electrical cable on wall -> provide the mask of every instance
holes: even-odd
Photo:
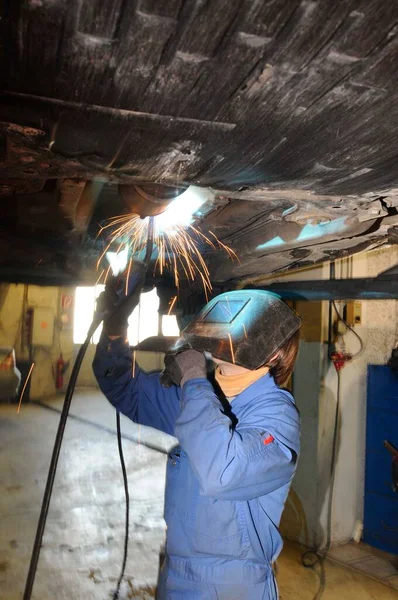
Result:
[[[337,308],[335,300],[329,302],[328,345],[328,357],[333,363],[335,367],[337,375],[336,403],[333,432],[333,437],[330,464],[330,480],[327,515],[326,540],[325,546],[321,549],[317,548],[309,550],[303,553],[301,559],[302,565],[306,568],[314,568],[319,564],[320,572],[319,574],[320,580],[319,588],[313,600],[321,600],[326,587],[326,578],[325,561],[331,546],[332,539],[332,529],[333,501],[335,482],[337,457],[337,447],[341,408],[341,370],[347,362],[357,358],[364,352],[364,344],[362,339],[340,314]],[[360,349],[353,355],[343,352],[336,352],[332,339],[333,325],[333,309],[335,310],[338,320],[344,324],[347,330],[350,330],[356,337],[360,344]],[[335,265],[333,261],[330,264],[330,279],[335,279]]]
[[[338,320],[344,324],[347,329],[353,333],[358,340],[360,344],[360,348],[358,352],[352,355],[351,356],[351,360],[353,360],[361,356],[364,350],[364,344],[362,339],[359,335],[354,329],[355,328],[351,327],[341,315],[338,310],[336,304],[336,303],[333,299],[332,304],[334,309],[336,313]]]
[[[318,548],[309,550],[303,553],[301,557],[301,563],[306,568],[314,568],[318,564],[320,568],[320,583],[319,588],[313,600],[321,600],[326,586],[326,573],[324,563],[331,546],[334,486],[335,482],[337,451],[337,446],[340,417],[341,395],[341,372],[337,369],[337,382],[336,405],[334,423],[332,449],[330,465],[330,481],[328,503],[326,543],[322,551]]]

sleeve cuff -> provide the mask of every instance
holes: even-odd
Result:
[[[110,353],[118,352],[118,349],[123,349],[129,346],[127,336],[122,336],[116,339],[112,340],[104,333],[102,333],[99,341],[98,346],[100,349]]]
[[[182,403],[187,400],[193,397],[202,395],[204,393],[210,392],[214,395],[214,390],[212,385],[208,379],[204,377],[198,378],[191,379],[185,382],[182,388]]]

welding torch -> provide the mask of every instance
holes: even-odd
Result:
[[[121,273],[114,271],[112,276],[106,285],[106,289],[109,295],[113,296],[111,305],[107,302],[103,303],[97,302],[96,312],[95,313],[93,323],[97,323],[96,327],[103,321],[110,319],[116,313],[124,308],[124,305],[128,305],[131,297],[139,295],[141,293],[144,282],[144,277],[149,265],[153,250],[154,226],[154,218],[150,216],[148,226],[148,233],[144,262],[135,261],[135,268],[131,269],[124,269]]]
[[[30,600],[32,592],[48,513],[57,466],[65,428],[76,383],[83,359],[91,339],[101,322],[109,318],[123,307],[124,302],[128,302],[131,295],[140,293],[143,285],[143,277],[137,276],[131,278],[131,282],[127,282],[127,294],[122,295],[118,289],[117,293],[117,299],[113,306],[100,310],[96,310],[93,320],[88,330],[86,338],[79,350],[72,370],[63,405],[54,445],[44,493],[41,508],[30,564],[24,591],[23,600]],[[151,258],[153,250],[154,224],[154,217],[149,217],[148,234],[143,269],[147,271]],[[118,583],[116,597],[117,597],[127,558],[127,536],[126,534],[125,552],[122,571]],[[118,439],[120,444],[120,420],[119,413],[117,413]],[[125,475],[124,463],[121,456],[124,479]],[[125,526],[128,530],[128,520]],[[119,444],[119,451],[121,454],[121,448]]]

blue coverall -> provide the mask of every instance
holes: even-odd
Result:
[[[256,381],[233,400],[231,408],[238,421],[235,427],[226,415],[211,383],[204,378],[187,381],[182,390],[178,387],[162,388],[158,374],[147,374],[136,366],[134,378],[132,371],[132,354],[127,342],[121,339],[110,341],[104,335],[97,347],[93,368],[101,390],[116,409],[134,421],[176,436],[180,445],[173,449],[168,459],[165,501],[165,519],[167,526],[166,559],[159,579],[158,600],[276,600],[278,594],[271,566],[281,551],[282,542],[278,527],[292,478],[295,471],[299,449],[299,415],[291,395],[277,386],[269,374]]]

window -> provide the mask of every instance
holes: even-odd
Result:
[[[149,337],[158,335],[160,326],[158,313],[159,303],[159,299],[155,287],[154,289],[141,295],[139,304],[133,312],[129,319],[128,338],[131,345],[136,345],[141,341]],[[75,297],[75,306],[73,340],[75,344],[80,344],[84,342],[89,327],[93,318],[96,299],[104,289],[104,285],[99,285],[94,287],[77,287]],[[179,335],[179,329],[175,316],[170,316],[166,315],[162,317],[161,327],[163,335]],[[102,326],[100,326],[93,337],[92,343],[98,343],[101,332]]]
[[[75,344],[82,344],[86,337],[88,329],[93,319],[96,299],[104,289],[105,285],[99,285],[92,287],[77,287],[75,294],[74,322],[73,335],[73,340]],[[102,326],[100,326],[95,333],[92,340],[93,343],[97,343],[99,339],[102,328]]]
[[[175,315],[163,315],[162,320],[162,334],[165,336],[180,336],[180,331],[178,325],[177,320]]]
[[[129,321],[128,338],[131,345],[135,346],[141,341],[149,337],[158,335],[159,329],[159,319],[158,315],[159,301],[155,288],[149,292],[141,294],[140,300],[139,304],[130,317]]]

